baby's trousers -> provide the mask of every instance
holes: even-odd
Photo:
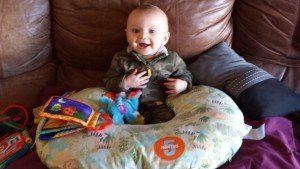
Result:
[[[144,119],[145,124],[153,124],[165,122],[171,120],[175,115],[173,111],[164,103],[157,104],[157,102],[148,102],[146,103],[140,103],[139,110],[138,110],[143,117],[144,115],[145,121]]]

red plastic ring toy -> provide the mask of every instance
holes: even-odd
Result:
[[[3,113],[1,114],[5,115],[3,114],[8,114],[10,110],[14,109],[18,109],[19,110],[24,114],[25,118],[24,122],[21,124],[20,125],[21,128],[24,128],[28,122],[29,117],[29,113],[27,109],[23,106],[18,104],[12,104],[4,108]]]

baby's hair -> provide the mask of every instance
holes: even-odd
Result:
[[[165,12],[160,8],[154,5],[150,4],[143,4],[139,6],[132,10],[131,13],[135,11],[150,12],[151,12],[155,11],[161,13],[165,18],[168,26],[168,18]]]

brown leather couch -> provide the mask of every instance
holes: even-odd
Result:
[[[0,79],[0,109],[12,103],[24,104],[30,109],[38,105],[41,91],[51,85],[63,86],[78,88],[101,86],[103,77],[110,64],[113,54],[127,46],[124,31],[127,15],[131,9],[142,3],[153,3],[165,10],[169,18],[171,37],[167,47],[171,50],[177,51],[187,62],[191,62],[197,55],[214,45],[224,40],[234,48],[243,57],[274,75],[289,87],[299,93],[300,89],[300,36],[299,25],[300,21],[299,12],[299,4],[297,0],[275,0],[271,1],[261,0],[222,0],[162,1],[147,0],[141,1],[112,0],[108,1],[100,0],[36,0],[32,1],[0,0]]]
[[[135,7],[141,4],[151,3],[160,7],[168,14],[171,36],[167,46],[171,50],[176,51],[188,63],[192,62],[198,55],[221,41],[225,41],[232,46],[235,51],[247,60],[264,69],[273,75],[294,91],[300,94],[300,33],[299,0],[182,0],[160,0],[56,0],[0,0],[0,110],[6,106],[13,103],[23,104],[30,110],[40,104],[41,93],[50,86],[81,89],[88,87],[103,86],[102,79],[109,66],[114,53],[126,48],[127,44],[124,30],[128,13]]]

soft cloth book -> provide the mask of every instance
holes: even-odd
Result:
[[[67,121],[76,122],[81,124],[84,126],[88,126],[90,121],[91,121],[95,113],[91,107],[83,103],[67,98],[55,96],[49,99],[49,100],[45,105],[40,113],[40,116],[50,118],[63,120]]]

